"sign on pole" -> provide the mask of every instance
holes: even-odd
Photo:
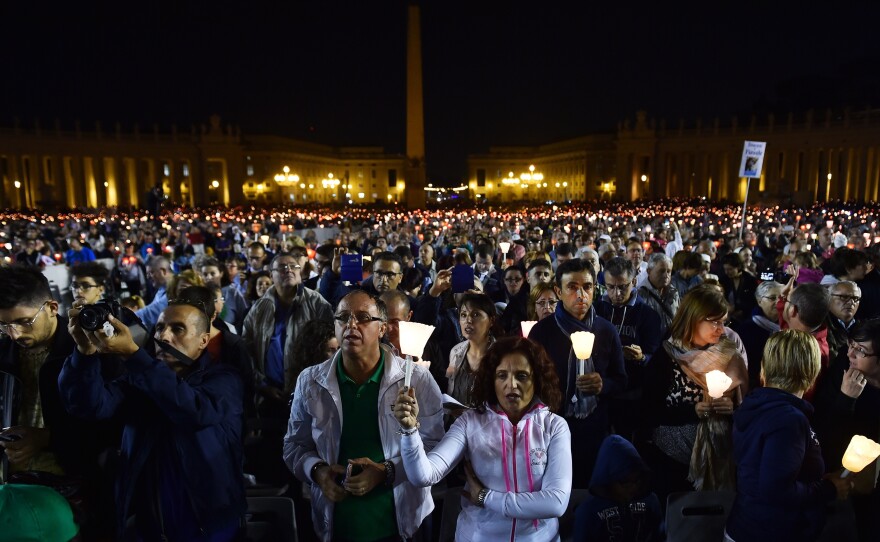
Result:
[[[742,211],[740,235],[740,240],[742,241],[744,234],[747,208],[748,194],[750,187],[750,182],[751,178],[760,178],[766,146],[766,142],[745,141],[744,146],[739,176],[747,178],[747,184]]]
[[[745,141],[739,175],[740,177],[751,178],[759,178],[761,174],[764,156],[766,148],[766,142]]]

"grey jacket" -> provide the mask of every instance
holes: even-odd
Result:
[[[286,340],[283,348],[284,356],[284,391],[289,394],[295,386],[293,369],[294,365],[293,352],[293,344],[298,334],[308,321],[318,319],[333,323],[333,314],[329,303],[316,292],[301,285],[294,299],[292,311],[286,327]],[[253,304],[244,321],[243,339],[253,355],[256,385],[261,386],[265,380],[265,360],[275,325],[275,306],[277,298],[276,290],[272,288]]]
[[[299,480],[311,484],[312,519],[319,538],[324,541],[332,540],[334,504],[326,498],[318,485],[310,479],[312,467],[322,461],[332,464],[338,463],[339,445],[344,422],[338,376],[335,367],[341,355],[341,351],[322,364],[305,369],[298,378],[283,448],[283,457],[285,462]],[[400,535],[406,538],[412,537],[424,519],[434,508],[429,487],[416,487],[409,482],[402,462],[398,421],[390,411],[404,380],[404,360],[394,355],[386,345],[380,345],[386,353],[386,361],[379,391],[379,417],[378,424],[385,458],[395,465],[395,477],[393,488],[396,519]],[[416,365],[413,369],[411,385],[415,390],[419,408],[420,435],[427,450],[431,450],[443,436],[443,413],[440,390],[428,370]]]
[[[641,299],[649,306],[657,312],[661,320],[661,336],[665,336],[678,309],[680,302],[680,298],[677,288],[672,284],[668,285],[662,295],[651,283],[650,280],[646,280],[639,289],[638,294]]]

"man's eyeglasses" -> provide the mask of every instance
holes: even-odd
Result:
[[[841,294],[831,294],[832,297],[836,297],[844,304],[848,303],[859,304],[862,297],[858,296]]]
[[[361,312],[359,313],[341,313],[334,315],[334,320],[341,325],[346,326],[353,320],[358,325],[365,325],[377,321],[385,321],[380,317],[373,316],[365,312]]]
[[[71,290],[83,291],[87,291],[98,286],[97,284],[73,282],[69,285]]]
[[[505,284],[506,283],[513,284],[521,282],[524,280],[522,277],[517,278],[509,277],[504,279]]]
[[[403,273],[384,271],[375,271],[374,273],[377,278],[385,280],[390,280],[397,276]]]
[[[631,284],[615,285],[610,285],[606,283],[606,291],[611,292],[617,291],[622,293],[626,291],[630,288]]]
[[[860,358],[864,358],[869,357],[876,355],[876,353],[869,353],[860,345],[849,339],[848,344],[848,348],[855,351],[856,357]]]
[[[18,332],[22,332],[28,329],[32,328],[40,314],[49,302],[50,301],[45,301],[41,306],[35,315],[28,320],[10,323],[4,323],[0,322],[0,333],[6,334],[10,334],[13,329]]]
[[[301,266],[296,264],[292,265],[281,264],[283,265],[278,265],[273,268],[273,271],[276,271],[280,273],[287,273],[291,270],[297,271],[301,270]]]

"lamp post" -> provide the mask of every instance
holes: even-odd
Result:
[[[525,185],[527,187],[534,182],[539,187],[541,186],[541,182],[544,178],[544,175],[540,172],[536,172],[536,167],[532,164],[528,166],[528,173],[524,173],[520,175],[520,179]]]
[[[300,177],[296,174],[291,172],[290,168],[285,165],[282,169],[282,173],[274,175],[274,180],[277,184],[279,186],[283,188],[289,188],[293,189],[300,180]],[[291,200],[295,201],[295,196],[292,189],[291,192]]]
[[[340,180],[334,176],[334,175],[331,171],[326,178],[322,179],[321,183],[324,190],[324,202],[327,203],[327,198],[326,193],[329,188],[332,194],[332,197],[336,198],[337,196],[338,188],[340,184]]]

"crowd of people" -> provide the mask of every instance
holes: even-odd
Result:
[[[161,214],[132,212],[9,213],[0,217],[0,373],[18,400],[0,402],[0,437],[7,494],[38,481],[67,496],[82,540],[236,540],[246,527],[248,492],[273,486],[312,513],[312,525],[300,523],[301,537],[345,541],[435,540],[439,523],[431,488],[463,488],[455,540],[664,540],[666,497],[680,491],[725,490],[737,492],[725,535],[728,540],[815,540],[845,510],[861,541],[880,538],[878,463],[842,479],[842,455],[853,434],[880,440],[880,206],[827,203],[806,208],[740,207],[694,199],[628,204],[603,202],[516,209],[465,208],[412,211],[396,209],[174,209]],[[435,326],[412,369],[402,351],[402,321]],[[721,397],[709,396],[708,372],[722,372],[731,382]],[[594,334],[592,353],[581,360],[572,342],[579,331]]]

